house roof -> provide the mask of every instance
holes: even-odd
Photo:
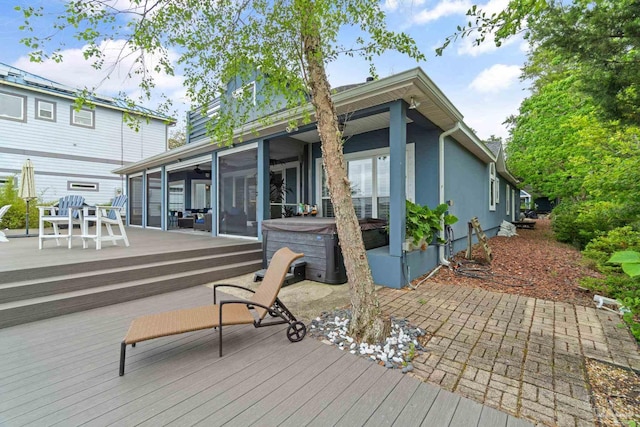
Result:
[[[450,135],[484,163],[497,162],[498,158],[464,123],[462,114],[433,82],[421,68],[415,68],[385,78],[340,88],[332,97],[338,115],[366,109],[401,99],[410,104],[413,98],[416,110],[438,127],[445,131],[460,123],[460,129]],[[114,173],[123,174],[133,173],[190,157],[205,154],[220,148],[212,145],[212,141],[207,138],[114,170]],[[276,134],[287,134],[286,129],[292,121],[301,121],[306,114],[310,114],[312,122],[315,118],[313,107],[310,103],[295,111],[291,110],[277,112],[273,114],[265,125],[258,125],[254,128],[249,126],[237,132],[234,138],[234,142],[254,140],[257,135],[268,136]],[[515,185],[518,181],[505,170],[503,158],[502,167],[497,167],[499,173]]]
[[[77,99],[81,93],[79,89],[68,86],[9,65],[4,63],[0,62],[0,85],[4,85],[24,88],[30,90],[72,100]],[[175,119],[150,109],[136,105],[132,106],[123,100],[99,95],[95,95],[87,98],[91,103],[101,107],[140,114],[152,118],[175,123]]]

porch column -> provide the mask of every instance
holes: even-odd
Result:
[[[211,174],[210,178],[211,180],[210,203],[212,214],[212,222],[211,220],[212,231],[211,229],[212,236],[218,236],[218,218],[219,214],[218,197],[219,185],[217,169],[217,163],[218,155],[217,151],[212,153]]]
[[[256,219],[258,224],[257,235],[259,241],[262,241],[262,234],[261,230],[262,226],[262,221],[265,219],[270,219],[270,165],[269,144],[269,140],[264,139],[258,141],[257,158],[257,172]]]
[[[406,193],[405,185],[406,175],[406,105],[404,101],[398,100],[391,104],[390,109],[390,122],[389,139],[391,164],[390,165],[390,216],[389,220],[390,232],[390,241],[389,250],[391,256],[402,257],[402,243],[405,237]]]
[[[160,171],[161,181],[161,186],[160,190],[161,198],[161,223],[160,225],[162,230],[167,230],[167,220],[169,211],[168,208],[168,186],[165,166],[162,166]]]

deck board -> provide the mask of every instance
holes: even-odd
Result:
[[[206,330],[143,342],[127,350],[126,376],[118,377],[119,344],[133,318],[142,314],[200,305],[211,297],[211,290],[205,287],[196,287],[180,291],[21,325],[0,330],[0,426],[16,426],[32,423],[38,425],[117,425],[121,426],[194,425],[314,425],[340,424],[349,425],[420,425],[472,424],[475,420],[479,426],[507,425],[522,426],[530,424],[445,391],[394,370],[387,370],[372,362],[308,338],[299,343],[290,343],[285,336],[285,325],[256,329],[249,325],[230,327],[225,330],[225,357],[218,358],[217,331]]]
[[[411,398],[421,383],[417,381],[412,376],[403,376],[392,392],[376,410],[370,417],[365,426],[390,426],[394,422]]]

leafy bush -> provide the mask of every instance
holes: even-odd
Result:
[[[632,211],[628,207],[606,201],[586,201],[577,203],[563,202],[552,211],[552,226],[557,240],[571,244],[582,250],[593,239],[603,235],[613,229],[627,225],[637,217],[637,213]]]
[[[445,225],[451,225],[458,221],[457,217],[446,213],[449,207],[447,204],[441,204],[432,210],[427,206],[421,206],[406,199],[406,225],[405,234],[407,239],[411,238],[414,244],[418,244],[421,240],[425,240],[427,245],[432,242],[436,232],[442,230],[440,222],[442,218]]]
[[[18,196],[18,190],[13,185],[13,180],[8,180],[0,189],[0,207],[9,204],[11,207],[2,218],[0,226],[3,229],[7,228],[12,229],[18,229],[25,228],[26,220],[26,202]],[[29,226],[34,229],[38,227],[38,209],[35,207],[40,203],[36,200],[31,200],[29,207]]]
[[[635,230],[630,226],[626,226],[611,230],[606,234],[595,238],[587,244],[582,253],[584,257],[594,262],[598,270],[604,273],[612,272],[621,273],[620,267],[612,264],[608,264],[607,262],[614,252],[629,250],[640,251],[640,232]]]

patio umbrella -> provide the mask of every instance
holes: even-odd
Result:
[[[29,236],[29,202],[32,200],[37,198],[35,186],[35,180],[34,167],[30,159],[27,159],[22,167],[20,191],[19,192],[19,197],[25,200],[26,204],[26,235]]]

